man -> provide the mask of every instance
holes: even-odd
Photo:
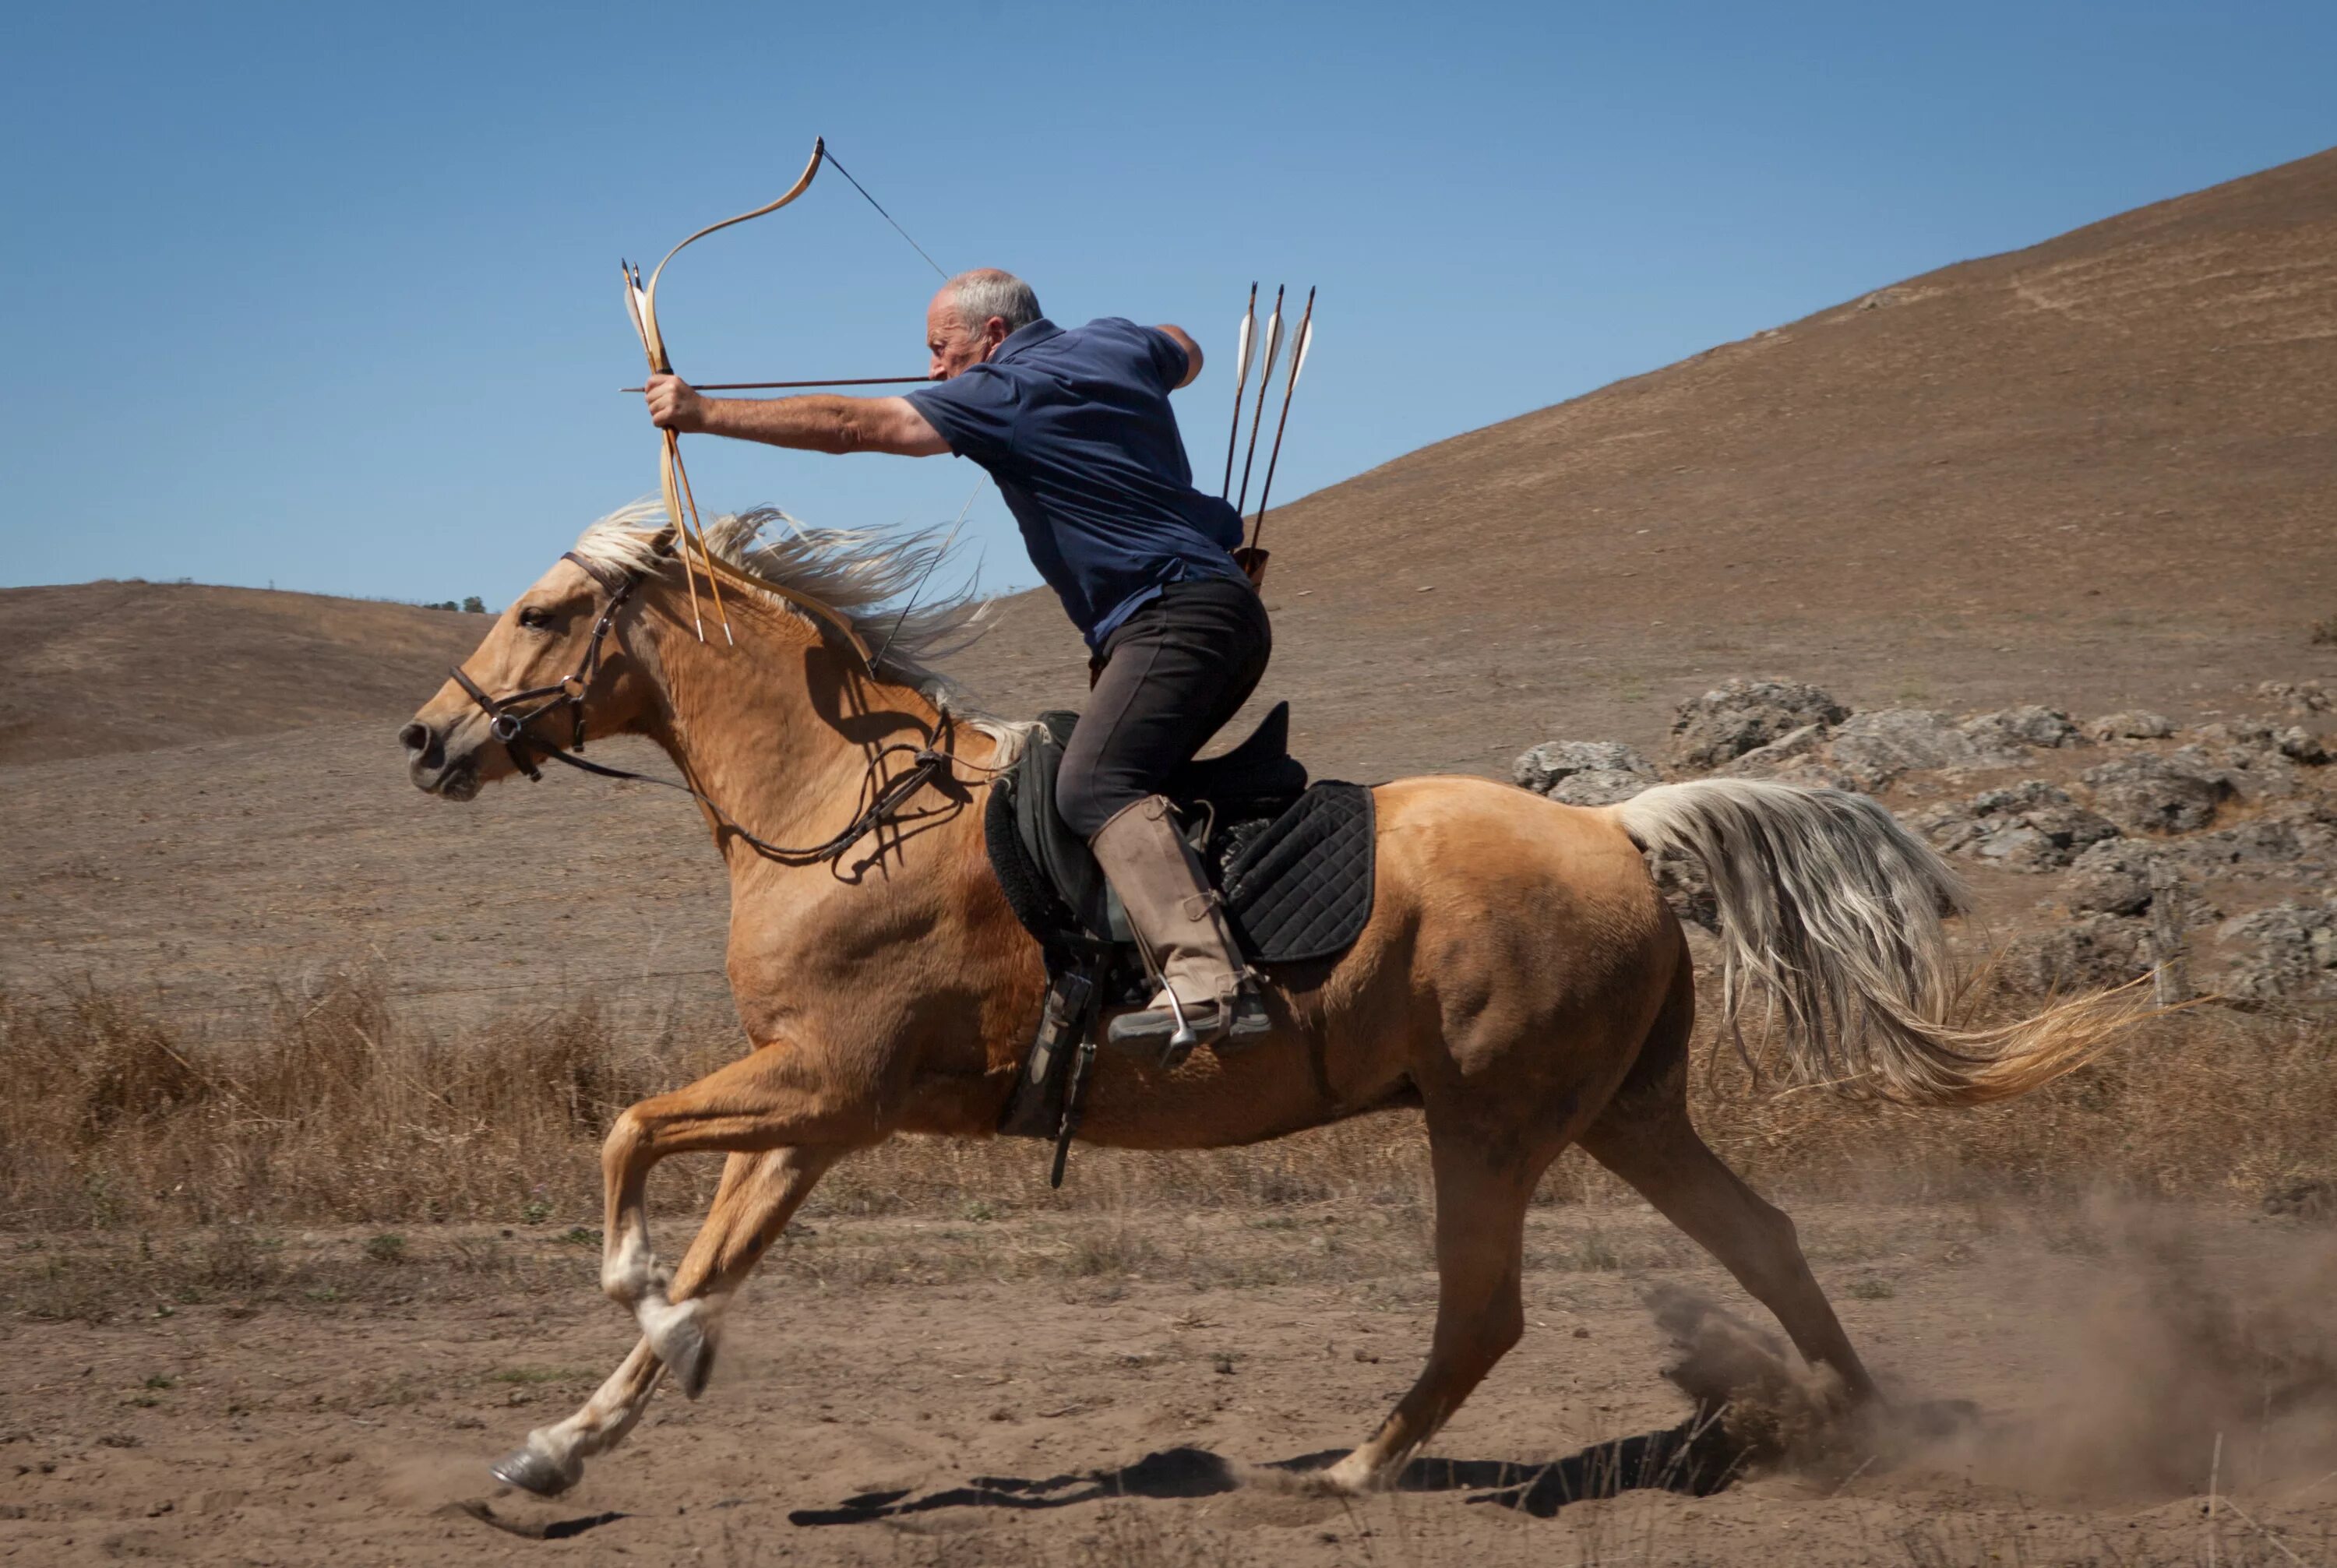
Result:
[[[1168,395],[1200,374],[1203,353],[1184,330],[1106,318],[1067,331],[1043,318],[1030,286],[1004,271],[982,269],[949,280],[926,312],[932,386],[898,397],[803,396],[772,400],[707,399],[674,377],[652,377],[646,394],[655,425],[809,450],[967,456],[991,473],[1018,522],[1032,560],[1090,646],[1092,692],[1058,774],[1058,811],[1088,842],[1120,897],[1161,986],[1150,1007],[1113,1020],[1112,1041],[1188,1043],[1264,1030],[1267,1022],[1215,893],[1174,821],[1165,781],[1232,716],[1257,686],[1270,654],[1270,626],[1255,588],[1231,556],[1242,529],[1234,507],[1196,491]]]

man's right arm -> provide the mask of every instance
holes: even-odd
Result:
[[[840,454],[865,451],[918,456],[946,454],[949,445],[914,405],[903,397],[867,397],[815,395],[773,399],[706,398],[674,377],[652,377],[646,390],[653,424],[680,432],[699,432],[792,448]]]

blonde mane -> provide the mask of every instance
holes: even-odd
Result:
[[[842,614],[877,657],[879,677],[908,684],[938,706],[1015,750],[1030,726],[997,720],[970,709],[955,683],[932,667],[934,662],[968,647],[985,632],[989,603],[975,597],[971,586],[932,598],[917,593],[954,554],[940,528],[892,535],[866,529],[807,529],[777,506],[761,506],[714,518],[705,528],[712,554],[748,579],[807,596]],[[594,522],[577,538],[572,553],[596,565],[628,573],[654,574],[670,561],[671,527],[662,503],[653,498],[634,502]],[[826,634],[819,622],[776,590],[759,597]],[[917,594],[904,614],[898,602]]]

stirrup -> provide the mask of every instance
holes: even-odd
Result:
[[[1105,1035],[1110,1045],[1125,1048],[1162,1043],[1159,1063],[1165,1070],[1178,1065],[1198,1044],[1251,1038],[1270,1032],[1273,1024],[1257,992],[1246,985],[1236,993],[1229,1007],[1213,1002],[1205,1009],[1197,1005],[1191,1013],[1199,1014],[1198,1025],[1171,989],[1163,987],[1169,1004],[1127,1013],[1112,1019]]]

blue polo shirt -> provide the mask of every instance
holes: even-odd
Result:
[[[1247,582],[1229,554],[1241,541],[1241,522],[1232,505],[1197,491],[1168,396],[1188,368],[1187,354],[1167,333],[1109,317],[1068,331],[1041,318],[1010,335],[988,361],[905,395],[957,456],[971,459],[992,475],[1022,531],[1033,563],[1094,650],[1132,612],[1170,583],[1211,576]]]

